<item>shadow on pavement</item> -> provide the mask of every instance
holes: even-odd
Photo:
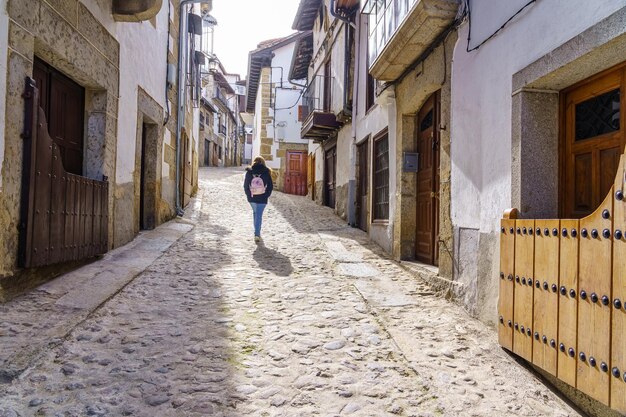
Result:
[[[265,270],[273,273],[279,276],[288,276],[293,272],[293,268],[290,259],[279,252],[266,246],[263,241],[260,241],[253,253],[253,257],[260,267]]]

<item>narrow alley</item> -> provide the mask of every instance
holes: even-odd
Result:
[[[293,416],[582,416],[548,388],[545,382],[498,346],[495,331],[466,315],[462,308],[431,292],[427,286],[394,262],[361,231],[348,226],[330,210],[305,198],[274,192],[264,218],[263,241],[258,245],[253,242],[251,211],[242,191],[242,169],[200,169],[200,193],[194,206],[189,208],[181,224],[173,221],[160,228],[180,225],[180,239],[155,239],[151,245],[172,245],[153,261],[140,267],[141,249],[127,251],[125,260],[144,270],[118,292],[98,302],[83,301],[91,310],[68,328],[66,318],[76,313],[79,306],[64,305],[46,286],[0,306],[0,341],[5,369],[29,346],[42,345],[26,361],[23,369],[0,382],[0,416]],[[37,334],[66,325],[57,340],[38,340]],[[106,257],[84,268],[108,269]],[[62,287],[65,275],[46,285]],[[84,297],[98,297],[97,291]]]

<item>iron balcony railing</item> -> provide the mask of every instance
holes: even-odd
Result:
[[[303,103],[301,119],[306,120],[309,115],[314,112],[323,112],[328,113],[332,112],[332,98],[333,94],[341,94],[335,87],[333,77],[326,77],[321,75],[317,75],[312,78],[309,83],[303,94]]]
[[[219,130],[218,130],[220,134],[226,135],[227,134],[226,127],[225,125],[221,124],[219,126]]]

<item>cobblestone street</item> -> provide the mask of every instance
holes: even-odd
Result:
[[[261,245],[253,242],[252,215],[242,190],[242,169],[201,169],[198,203],[184,216],[194,225],[130,282],[80,320],[55,343],[40,351],[24,369],[0,385],[0,416],[303,416],[582,416],[549,389],[542,380],[497,346],[495,331],[468,317],[460,307],[432,293],[426,285],[389,258],[359,230],[348,226],[327,208],[318,206],[308,199],[275,192],[265,213]],[[0,306],[0,351],[5,358],[36,335],[26,317],[48,314],[35,308],[37,291]],[[54,313],[53,321],[64,322],[63,314]],[[106,263],[106,259],[90,264],[90,269]]]

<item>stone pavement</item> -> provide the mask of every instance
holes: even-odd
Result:
[[[103,299],[97,290],[102,281],[117,279],[109,257],[89,265],[97,271],[111,271],[91,287],[86,279],[79,288],[62,276],[48,285],[68,289],[65,295],[44,303],[50,292],[40,289],[0,307],[0,359],[13,366],[0,387],[0,416],[345,416],[573,416],[582,415],[560,399],[535,376],[497,346],[495,332],[467,316],[460,307],[434,295],[428,287],[383,254],[361,231],[348,227],[329,210],[304,198],[275,193],[264,215],[263,243],[253,243],[252,214],[241,189],[243,171],[230,169],[202,169],[200,175],[202,191],[197,209],[189,211],[195,226],[175,242],[120,291]],[[46,329],[62,327],[61,336],[14,366],[15,350],[47,340]],[[47,311],[64,296],[66,301],[51,314]],[[71,318],[77,310],[82,314],[79,321]],[[134,260],[132,249],[125,256]]]

